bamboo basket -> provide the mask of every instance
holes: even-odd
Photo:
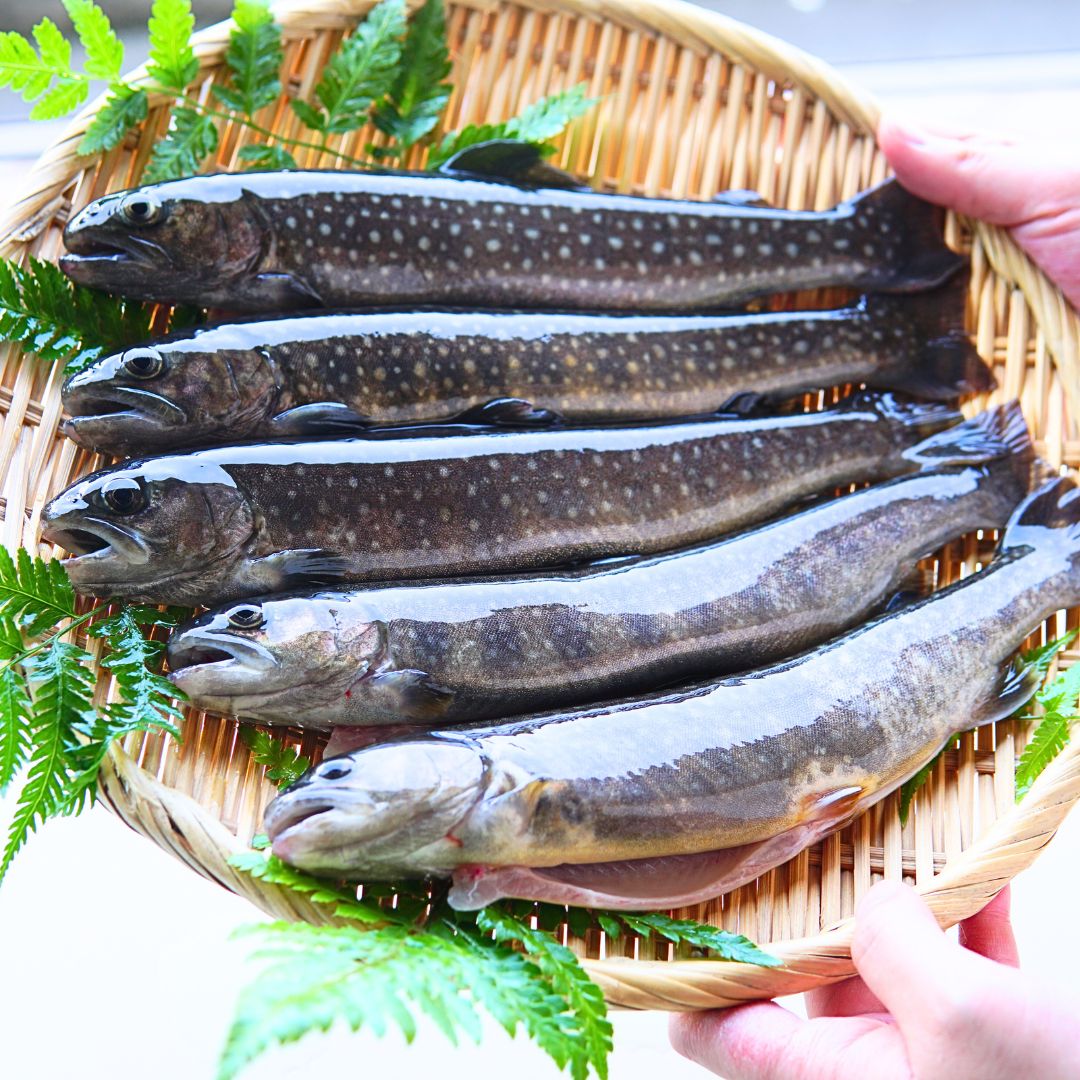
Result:
[[[780,207],[824,209],[883,178],[887,165],[875,145],[876,105],[811,56],[731,20],[673,0],[450,0],[448,14],[455,86],[445,125],[501,120],[542,95],[583,82],[603,101],[562,139],[557,162],[607,191],[706,198],[724,188],[752,188]],[[1080,739],[1058,758],[1020,805],[1014,805],[1013,766],[1027,727],[1009,720],[960,737],[918,795],[907,827],[901,828],[894,794],[839,833],[750,884],[686,914],[749,935],[783,960],[779,969],[684,958],[663,944],[562,932],[614,1005],[669,1010],[701,1009],[812,989],[851,975],[852,910],[859,897],[880,877],[912,880],[945,927],[973,913],[1037,856],[1080,793]],[[229,867],[229,855],[246,848],[273,790],[238,739],[235,722],[192,712],[186,720],[182,744],[160,735],[137,736],[112,752],[100,776],[100,794],[122,819],[203,875],[240,894],[273,916],[324,922],[328,917],[301,897],[255,881]],[[1080,466],[1080,317],[1004,233],[988,225],[949,218],[945,238],[972,261],[967,327],[1001,385],[990,398],[967,402],[966,412],[1018,396],[1042,455],[1058,468]],[[0,475],[5,478],[3,542],[36,549],[40,512],[47,499],[99,462],[59,436],[61,371],[26,361],[6,346],[0,354]],[[23,194],[0,220],[0,254],[56,258],[64,221],[93,197],[135,184],[169,117],[159,101],[140,131],[100,159],[78,158],[75,147],[101,101],[87,108],[31,171]],[[276,9],[287,42],[284,93],[259,119],[276,132],[293,133],[297,125],[286,99],[309,94],[330,51],[371,5],[370,0],[284,0]],[[981,567],[996,540],[991,533],[955,542],[925,564],[938,585]],[[229,23],[199,33],[197,92],[204,95],[221,70]],[[214,165],[232,169],[247,132],[227,125]],[[1079,621],[1077,611],[1057,614],[1039,634],[1058,635]],[[340,149],[355,153],[375,136],[369,129],[341,138]],[[307,754],[318,750],[314,737],[289,733]],[[301,166],[334,166],[309,153]],[[103,672],[97,692],[105,699],[111,688]],[[837,298],[807,293],[806,302]]]

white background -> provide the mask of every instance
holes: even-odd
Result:
[[[199,1080],[211,1077],[239,989],[250,976],[242,944],[228,942],[231,930],[260,917],[248,904],[198,877],[99,808],[79,819],[50,823],[18,859],[0,893],[0,1048],[11,1080],[65,1080],[73,1076],[119,1080]],[[936,120],[1007,131],[1022,137],[1077,138],[1076,118],[1080,113],[1080,23],[1074,5],[1042,2],[931,3],[925,0],[714,1],[711,5],[816,50],[889,105]],[[516,1080],[553,1078],[555,1067],[522,1038],[513,1043],[492,1026],[481,1048],[450,1049],[439,1033],[425,1028],[410,1049],[394,1036],[383,1040],[335,1032],[268,1055],[244,1074],[250,1080],[327,1076],[440,1077],[512,1076]],[[1053,844],[1014,886],[1014,918],[1026,968],[1049,982],[1080,970],[1080,942],[1073,928],[1080,885],[1080,815],[1074,814]],[[616,1050],[611,1063],[611,1080],[682,1080],[704,1074],[669,1051],[662,1014],[615,1014]],[[0,98],[0,182],[10,191],[54,131],[21,121],[25,111],[7,91]],[[11,800],[0,805],[0,827],[5,833]]]

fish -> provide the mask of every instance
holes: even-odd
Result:
[[[449,903],[459,910],[477,909],[502,896],[636,911],[677,907],[718,896],[787,859],[896,789],[961,731],[1006,717],[1031,697],[1043,678],[1036,665],[1015,657],[1028,631],[1057,610],[1080,604],[1080,491],[1071,477],[1054,477],[1039,485],[1017,508],[989,567],[914,604],[898,609],[800,656],[743,674],[673,692],[498,724],[408,736],[322,761],[268,805],[263,821],[275,855],[308,874],[362,881],[450,877]]]
[[[555,308],[638,311],[732,308],[763,294],[841,284],[863,291],[915,291],[941,284],[964,264],[943,242],[940,211],[888,180],[829,211],[777,210],[739,192],[704,202],[599,193],[551,170],[538,187],[521,167],[521,144],[466,150],[439,173],[380,170],[219,173],[163,182],[100,197],[75,214],[65,229],[61,268],[74,282],[137,299],[250,312],[421,304],[487,308]]]
[[[601,565],[572,573],[398,584],[244,600],[201,615],[172,632],[167,647],[170,680],[198,707],[263,723],[325,729],[341,725],[432,726],[492,719],[605,700],[747,669],[803,651],[850,628],[899,591],[920,557],[968,531],[1001,528],[1028,490],[1032,461],[1031,441],[1018,404],[1013,401],[977,418],[986,434],[965,466],[934,468],[843,496],[715,543],[613,566]]]
[[[850,482],[903,475],[931,462],[943,465],[966,442],[985,438],[981,427],[942,431],[962,415],[946,404],[903,402],[891,394],[861,392],[828,411],[757,418],[707,417],[681,423],[584,429],[545,429],[448,435],[247,444],[137,459],[78,480],[45,506],[42,537],[74,554],[62,564],[78,593],[209,606],[245,596],[366,581],[500,573],[647,554],[700,542],[773,515],[801,499]]]
[[[854,305],[834,310],[715,315],[608,315],[540,312],[388,311],[237,321],[186,331],[104,356],[63,384],[64,434],[86,448],[118,457],[258,439],[351,435],[378,426],[469,418],[499,426],[686,417],[760,399],[788,397],[806,390],[856,383],[941,401],[993,389],[996,381],[962,330],[967,282],[960,276],[943,289],[911,296],[864,295]]]

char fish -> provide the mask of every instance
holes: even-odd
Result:
[[[809,389],[859,382],[938,400],[992,389],[995,381],[962,331],[966,282],[960,277],[945,289],[915,296],[864,296],[856,305],[838,310],[753,314],[628,316],[561,313],[411,311],[334,314],[231,323],[185,332],[106,356],[64,383],[65,433],[85,447],[118,456],[265,438],[354,434],[368,426],[444,420],[463,414],[514,426],[561,416],[576,422],[681,417],[712,411],[750,391],[763,396],[784,397]]]
[[[984,438],[982,430],[941,431],[960,414],[944,404],[904,403],[887,394],[862,393],[829,411],[758,419],[708,418],[668,425],[260,444],[195,451],[128,462],[79,480],[53,500],[43,512],[44,538],[76,554],[64,565],[78,592],[210,605],[243,596],[348,582],[519,571],[608,557],[647,554],[698,542],[769,517],[800,499],[849,482],[897,476],[952,459],[959,441]]]
[[[757,671],[685,690],[573,712],[548,714],[507,724],[413,736],[323,761],[269,805],[264,820],[275,854],[301,870],[336,878],[397,880],[420,876],[453,877],[449,903],[460,909],[478,908],[502,896],[627,909],[669,908],[712,898],[778,864],[899,786],[961,730],[1003,718],[1032,696],[1041,676],[1012,659],[1027,633],[1056,610],[1080,603],[1080,494],[1070,478],[1054,478],[1021,504],[1002,541],[1000,554],[988,568],[912,606],[889,614],[802,656]]]
[[[812,647],[854,625],[898,588],[917,559],[968,530],[1003,527],[1028,489],[1032,448],[1019,407],[1015,402],[978,417],[987,437],[974,445],[968,467],[929,470],[830,501],[718,543],[631,563],[568,574],[396,585],[244,601],[201,616],[174,632],[167,647],[171,679],[196,706],[261,722],[323,728],[333,725],[431,725],[496,718],[615,698],[756,666]]]
[[[866,291],[914,291],[940,284],[963,263],[943,242],[938,211],[889,180],[828,212],[780,210],[730,197],[704,202],[604,194],[576,185],[540,187],[514,182],[521,146],[509,148],[516,169],[490,149],[467,152],[443,173],[296,171],[195,176],[104,196],[78,212],[66,227],[63,270],[76,282],[145,300],[189,303],[234,311],[277,312],[298,308],[425,304],[489,308],[515,307],[645,311],[731,307],[762,294],[840,284]]]

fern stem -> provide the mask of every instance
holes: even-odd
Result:
[[[240,114],[215,109],[186,93],[175,98],[205,115],[243,126],[277,143],[293,147],[309,149],[331,156],[354,165],[365,165],[364,160],[329,148],[327,144],[329,135],[325,135],[321,143],[288,137],[284,137]]]

